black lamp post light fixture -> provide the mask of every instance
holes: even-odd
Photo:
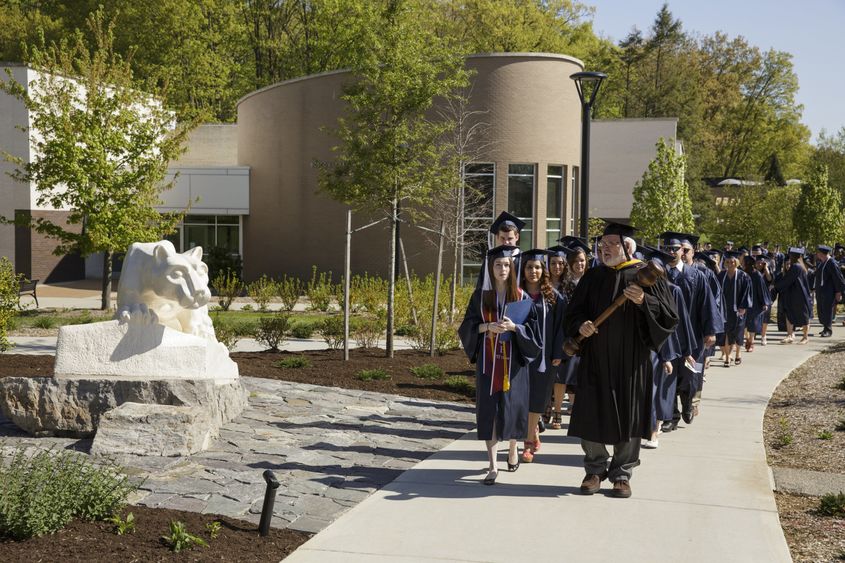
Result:
[[[603,80],[608,76],[603,72],[578,72],[569,76],[575,81],[577,90],[582,106],[581,164],[580,169],[581,178],[580,189],[580,212],[579,217],[580,227],[579,236],[586,240],[589,236],[588,226],[589,214],[589,172],[591,112]]]

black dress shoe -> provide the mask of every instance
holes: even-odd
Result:
[[[832,331],[830,330],[823,330],[820,334],[819,336],[822,337],[831,337],[832,335]]]
[[[661,430],[663,433],[667,433],[672,431],[674,429],[671,421],[664,421],[661,426]]]
[[[682,417],[685,423],[689,424],[693,421],[692,404],[692,397],[690,393],[686,392],[681,392],[680,396],[682,408]]]
[[[538,431],[539,433],[543,433],[546,431],[546,427],[544,422],[541,417],[541,419],[538,422]]]
[[[690,411],[685,411],[682,413],[682,417],[685,423],[687,424],[691,424],[694,418],[694,414],[692,410],[688,410]]]

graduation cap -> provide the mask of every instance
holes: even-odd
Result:
[[[605,221],[606,223],[602,236],[609,235],[616,235],[623,237],[633,238],[635,232],[638,228],[626,224],[610,221]]]
[[[744,262],[747,264],[753,264],[757,262],[756,257],[753,256],[749,254],[744,256]]]
[[[564,246],[560,245],[556,245],[551,247],[547,249],[550,257],[553,256],[560,256],[566,258],[572,253],[574,253],[574,249]]]
[[[741,253],[745,253],[749,252],[749,249],[745,246],[740,246],[737,250]]]
[[[764,249],[762,245],[756,244],[758,245],[753,245],[751,249],[753,251],[762,252]]]
[[[521,253],[521,259],[523,265],[526,261],[533,260],[542,261],[540,262],[546,263],[549,256],[554,254],[548,250],[544,249],[530,249],[532,250],[525,251]]]
[[[699,238],[699,237],[691,234],[675,232],[673,231],[667,231],[659,235],[662,241],[664,246],[679,246],[685,243],[692,245],[696,244]]]
[[[509,227],[517,230],[518,233],[527,224],[515,216],[504,210],[493,222],[489,231],[495,235],[504,227]]]
[[[790,255],[794,255],[803,256],[805,253],[805,248],[803,247],[790,247],[788,251]]]
[[[487,259],[494,260],[500,258],[506,257],[511,258],[518,254],[519,254],[519,248],[515,246],[506,245],[502,245],[491,249],[487,252]]]
[[[588,256],[592,251],[592,249],[583,238],[567,235],[557,240],[560,242],[566,247],[572,250],[576,250],[580,249]]]
[[[668,263],[674,261],[676,257],[672,254],[666,252],[656,248],[648,247],[644,249],[644,253],[646,257],[650,260],[654,260],[658,262],[664,266]]]
[[[698,252],[693,255],[694,260],[699,260],[705,263],[712,268],[715,267],[716,263],[711,254],[707,252]]]
[[[741,257],[743,252],[731,250],[726,250],[723,254],[725,258],[730,258],[737,259]]]

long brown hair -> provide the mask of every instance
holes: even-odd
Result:
[[[538,261],[541,263],[542,271],[539,283],[540,291],[547,303],[551,306],[556,303],[556,297],[554,289],[551,284],[549,272],[544,261],[542,260],[525,260],[522,265],[521,288],[527,291],[526,287],[527,281],[525,274],[525,269],[530,261]]]
[[[579,248],[577,253],[572,254],[567,256],[567,266],[568,264],[567,276],[571,275],[572,267],[576,260],[578,259],[579,255],[583,255],[585,263],[584,273],[586,273],[586,270],[589,269],[589,261],[586,254],[583,249]]]
[[[482,297],[482,303],[485,311],[497,312],[497,293],[495,288],[494,265],[495,259],[487,259],[488,276],[494,289],[485,291]],[[517,285],[516,276],[515,260],[510,257],[511,266],[506,282],[506,288],[505,303],[515,301],[520,299],[519,289]]]

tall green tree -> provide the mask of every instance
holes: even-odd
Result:
[[[833,244],[842,231],[843,225],[842,205],[840,193],[829,185],[827,167],[823,165],[817,165],[810,173],[808,178],[801,186],[801,191],[798,203],[794,210],[794,222],[798,236],[808,245],[814,246],[820,244]]]
[[[828,167],[829,173],[829,182],[832,187],[840,192],[843,204],[845,206],[845,125],[836,132],[830,135],[823,129],[819,134],[816,145],[812,150],[812,161],[823,164]]]
[[[360,63],[353,69],[351,81],[345,86],[343,96],[348,108],[347,115],[340,119],[335,134],[340,142],[335,148],[337,156],[334,162],[321,165],[320,184],[322,190],[355,208],[369,212],[380,209],[391,225],[388,256],[389,283],[387,321],[387,356],[393,357],[396,233],[400,219],[400,205],[409,212],[416,206],[427,204],[435,191],[448,188],[449,173],[443,137],[450,125],[429,117],[435,102],[453,97],[457,89],[467,86],[467,74],[463,67],[463,56],[416,18],[418,2],[407,0],[390,0],[379,15],[383,23],[369,31],[372,35]]]
[[[35,156],[30,161],[6,154],[17,167],[14,176],[19,181],[34,185],[39,206],[70,211],[66,223],[55,222],[48,218],[17,217],[39,232],[57,240],[56,255],[77,251],[85,256],[95,253],[104,253],[102,308],[110,307],[112,254],[125,251],[132,242],[157,240],[174,230],[181,217],[177,215],[162,215],[154,207],[160,203],[160,192],[173,184],[164,184],[168,163],[181,152],[190,124],[176,123],[172,114],[161,107],[161,101],[147,93],[155,88],[148,83],[144,92],[133,78],[129,62],[114,51],[114,26],[98,10],[88,20],[91,43],[79,32],[72,39],[33,47],[26,55],[38,75],[30,84],[19,84],[7,70],[9,80],[0,83],[0,89],[22,101],[30,112],[28,135]]]
[[[694,227],[689,189],[684,178],[685,156],[676,154],[674,147],[661,138],[656,145],[656,156],[649,165],[641,180],[636,184],[633,190],[634,200],[630,217],[632,225],[636,226],[645,238],[655,238],[662,232],[667,231],[690,232]]]

